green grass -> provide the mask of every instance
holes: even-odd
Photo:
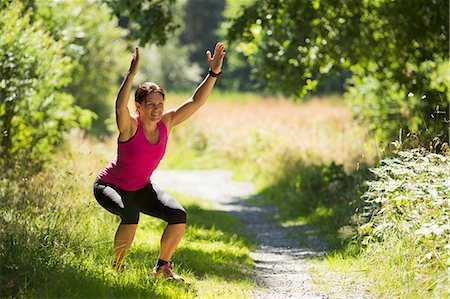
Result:
[[[449,156],[427,153],[415,150],[398,153],[390,158],[383,159],[378,167],[371,170],[376,176],[368,183],[369,188],[363,197],[366,201],[366,223],[359,227],[358,245],[359,251],[349,249],[329,255],[323,264],[315,263],[314,278],[330,289],[335,288],[336,281],[345,281],[342,277],[346,278],[348,282],[340,285],[355,286],[369,285],[371,292],[375,297],[386,298],[449,298],[449,248],[450,228],[449,224],[450,214],[448,188],[448,174],[450,170]],[[337,280],[330,275],[330,271],[337,273]]]
[[[356,258],[352,256],[346,255],[345,256],[340,253],[335,253],[322,260],[310,260],[309,263],[311,276],[315,283],[314,288],[316,291],[329,294],[331,299],[340,298],[379,298],[377,291],[374,287],[374,283],[373,278],[369,275],[372,270],[366,263],[364,259]]]
[[[36,176],[28,177],[19,173],[8,177],[5,170],[0,181],[1,206],[0,211],[0,297],[5,298],[195,298],[249,298],[254,283],[250,276],[253,265],[249,252],[253,245],[251,238],[241,233],[238,220],[229,214],[215,209],[203,199],[179,195],[175,196],[185,207],[189,217],[186,233],[173,258],[174,269],[186,278],[187,283],[177,283],[151,278],[151,272],[158,254],[160,236],[165,226],[163,221],[142,215],[135,239],[127,258],[130,267],[123,273],[116,273],[111,269],[113,236],[118,225],[118,217],[107,212],[97,204],[92,193],[92,183],[104,150],[102,145],[85,144],[80,140],[77,151],[64,152],[60,160]]]

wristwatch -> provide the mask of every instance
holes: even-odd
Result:
[[[222,72],[221,70],[219,73],[214,73],[211,69],[210,67],[208,72],[211,77],[215,77],[216,78],[220,76]]]

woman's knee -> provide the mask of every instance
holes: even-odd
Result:
[[[139,212],[137,209],[126,209],[120,214],[121,220],[121,224],[138,224],[139,220],[140,213]]]
[[[175,209],[171,211],[168,221],[168,224],[185,224],[187,220],[187,215],[185,210],[181,206],[181,209]]]

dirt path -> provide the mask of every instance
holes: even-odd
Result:
[[[241,199],[245,197],[254,196],[254,190],[251,183],[233,182],[231,178],[231,172],[222,170],[208,170],[204,171],[159,171],[154,173],[152,181],[164,190],[199,196],[215,203],[218,209],[231,212],[237,215],[245,225],[246,231],[254,235],[259,245],[256,251],[252,252],[251,256],[255,263],[255,279],[259,287],[255,289],[253,294],[255,298],[329,298],[328,294],[321,294],[313,291],[313,284],[306,261],[306,257],[322,255],[324,247],[320,240],[314,235],[309,227],[303,226],[284,228],[271,221],[270,217],[273,212],[272,208],[268,206],[258,207],[252,206]],[[306,237],[300,242],[287,237],[288,232],[295,231]]]

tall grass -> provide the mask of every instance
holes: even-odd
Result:
[[[201,168],[222,167],[234,169],[237,175],[263,184],[264,176],[279,176],[279,165],[289,159],[301,159],[309,164],[315,164],[335,162],[349,168],[356,168],[356,163],[372,163],[375,150],[374,144],[368,144],[367,132],[353,122],[351,112],[338,98],[315,98],[302,105],[285,98],[263,98],[257,95],[246,95],[241,102],[238,94],[224,95],[216,94],[185,124],[173,130],[167,154],[161,166],[169,168]],[[166,106],[171,107],[172,98],[168,96]],[[187,96],[177,96],[183,98]]]
[[[448,286],[449,281],[450,249],[450,191],[450,157],[438,154],[426,153],[416,150],[405,152],[399,152],[395,157],[384,159],[379,167],[372,169],[377,178],[369,183],[369,189],[364,196],[367,202],[367,213],[371,218],[366,224],[360,227],[360,232],[363,236],[362,244],[366,247],[362,257],[369,265],[380,270],[372,274],[375,278],[380,293],[385,297],[407,298],[411,296],[418,298],[447,298],[450,294]]]
[[[172,283],[150,277],[158,253],[159,239],[165,226],[165,222],[146,216],[141,217],[135,241],[128,255],[129,269],[123,273],[116,273],[111,269],[112,255],[112,240],[119,220],[98,205],[92,195],[92,183],[97,172],[106,162],[114,152],[110,146],[82,139],[77,135],[71,137],[74,147],[64,150],[47,169],[34,176],[28,176],[26,171],[15,173],[2,168],[0,184],[1,207],[0,212],[0,296],[14,298],[204,298],[248,297],[254,283],[249,275],[253,263],[249,256],[251,243],[239,230],[239,224],[235,218],[208,205],[205,200],[178,195],[177,199],[184,205],[189,215],[189,224],[184,238],[174,257],[175,270],[185,277],[189,284]]]
[[[449,268],[450,264],[449,253],[450,228],[449,183],[450,163],[449,156],[428,153],[417,150],[405,152],[400,152],[392,157],[383,159],[378,167],[371,169],[375,176],[368,184],[369,188],[363,197],[366,201],[365,209],[366,223],[359,227],[359,239],[362,251],[356,255],[350,255],[346,252],[330,255],[326,261],[326,269],[338,272],[350,279],[354,285],[369,284],[373,295],[382,298],[449,298]],[[315,278],[325,284],[333,280],[333,275],[328,274],[326,270],[314,271]],[[314,268],[319,269],[324,267],[315,262]]]

